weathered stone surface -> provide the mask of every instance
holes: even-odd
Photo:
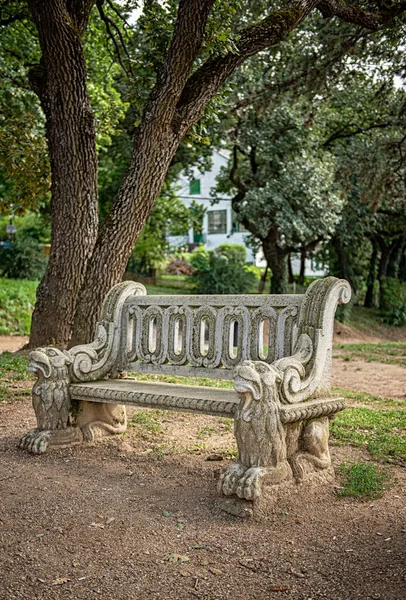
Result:
[[[33,403],[38,425],[21,439],[20,446],[33,453],[43,453],[49,444],[66,444],[124,431],[126,426],[125,404],[195,412],[234,417],[239,459],[220,476],[219,489],[224,495],[251,501],[259,497],[263,485],[270,486],[302,481],[330,468],[331,463],[328,446],[328,418],[345,406],[342,398],[330,398],[330,377],[333,321],[337,304],[350,301],[350,288],[346,281],[328,278],[312,283],[304,296],[147,296],[144,286],[133,282],[125,282],[114,287],[105,300],[96,338],[91,344],[78,346],[65,353],[51,348],[37,350],[30,355],[32,369],[39,375],[33,390]],[[235,391],[229,390],[144,382],[119,378],[122,371],[150,372],[233,379]]]

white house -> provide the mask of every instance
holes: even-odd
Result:
[[[190,248],[201,243],[211,251],[220,245],[226,243],[238,244],[246,246],[246,239],[249,234],[245,229],[236,219],[231,204],[231,197],[226,195],[214,204],[210,193],[217,185],[216,177],[219,175],[221,167],[227,167],[229,156],[227,151],[213,150],[212,159],[212,168],[202,174],[197,167],[192,168],[192,177],[182,174],[177,182],[178,196],[188,208],[194,202],[204,206],[206,210],[203,220],[202,234],[197,234],[191,228],[185,236],[168,236],[168,241],[172,247],[177,248],[185,246]],[[325,276],[325,270],[312,259],[306,259],[306,275],[316,277]],[[255,256],[250,248],[246,247],[247,255],[247,262],[260,266],[266,266],[262,251]],[[300,261],[298,257],[292,256],[292,270],[296,276],[300,271]]]
[[[195,233],[191,228],[186,236],[169,236],[169,241],[172,247],[187,246],[202,243],[211,251],[220,245],[226,243],[245,245],[245,240],[248,234],[233,216],[230,197],[225,195],[216,203],[212,204],[211,190],[217,186],[216,178],[222,166],[227,167],[228,158],[225,152],[214,150],[212,156],[212,168],[202,174],[197,167],[192,169],[192,178],[182,174],[177,183],[179,197],[188,208],[194,202],[204,206],[206,210],[203,220],[203,227],[202,234]],[[254,263],[254,258],[252,251],[247,247],[247,262]]]

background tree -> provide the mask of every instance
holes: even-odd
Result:
[[[220,191],[237,190],[231,202],[239,220],[260,243],[266,260],[272,272],[271,281],[271,293],[286,293],[288,269],[287,258],[290,253],[315,248],[319,242],[332,235],[339,218],[343,202],[333,185],[335,166],[332,156],[320,150],[320,133],[314,125],[313,117],[302,113],[300,104],[292,107],[283,102],[275,108],[259,114],[254,110],[246,112],[239,118],[233,133],[235,138],[230,172],[220,180]]]
[[[375,282],[379,283],[381,308],[385,308],[382,295],[385,277],[398,277],[405,244],[406,222],[406,167],[404,147],[405,141],[406,95],[404,89],[394,87],[392,80],[362,77],[352,88],[341,90],[331,100],[329,118],[334,131],[323,144],[335,153],[338,166],[338,179],[347,197],[346,207],[331,243],[333,254],[333,272],[348,279],[356,294],[365,292],[365,306],[373,306],[375,301],[374,293]],[[349,111],[349,97],[355,110]]]

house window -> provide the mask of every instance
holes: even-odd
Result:
[[[214,211],[208,211],[208,233],[212,234],[227,233],[227,210],[216,210]]]
[[[189,194],[192,195],[200,195],[201,191],[200,180],[194,179],[195,180],[191,180],[189,184]]]

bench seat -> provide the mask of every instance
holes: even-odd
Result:
[[[155,382],[145,382],[127,378],[129,379],[111,380],[78,384],[71,384],[70,391],[72,400],[121,404],[146,408],[165,409],[183,412],[197,412],[209,415],[233,418],[240,401],[238,394],[235,390],[219,388]],[[299,421],[302,417],[312,418],[334,414],[345,407],[345,402],[343,398],[323,398],[306,402],[280,406],[281,420],[284,423]]]

